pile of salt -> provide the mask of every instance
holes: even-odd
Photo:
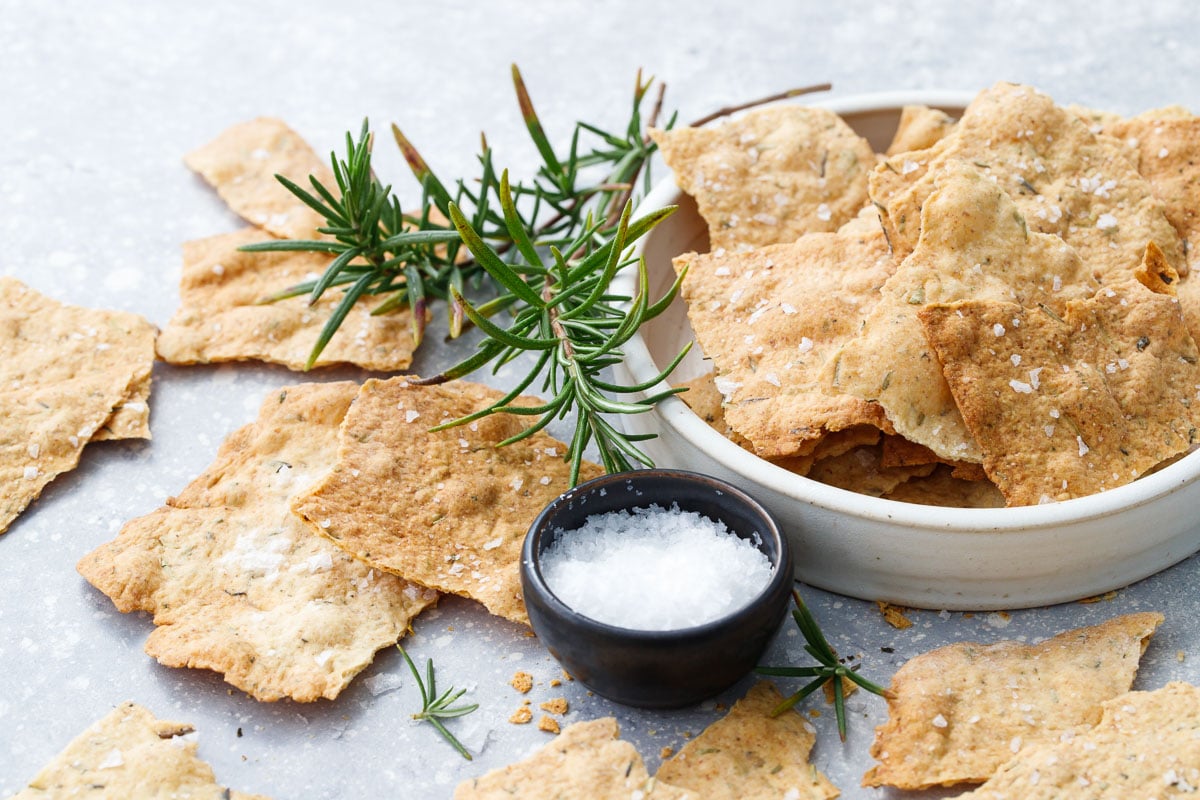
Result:
[[[675,630],[707,623],[744,607],[767,586],[772,574],[772,563],[753,541],[741,538],[723,524],[695,512],[653,506],[590,516],[579,529],[557,532],[557,539],[540,555],[541,571],[552,593],[575,611],[599,622],[634,630]]]

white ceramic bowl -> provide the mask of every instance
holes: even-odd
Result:
[[[642,446],[658,466],[705,472],[735,484],[767,506],[792,542],[798,580],[845,595],[931,609],[982,610],[1036,606],[1079,599],[1119,588],[1166,568],[1200,549],[1200,451],[1126,486],[1088,497],[1039,506],[997,509],[940,508],[880,499],[835,488],[796,475],[756,457],[719,435],[675,396],[659,404],[652,413],[621,418],[627,432],[658,434]],[[652,297],[659,297],[674,278],[670,259],[681,252],[707,250],[707,232],[693,202],[668,179],[647,195],[637,215],[672,204],[680,207],[639,244],[649,270]],[[904,104],[919,103],[960,112],[971,96],[958,92],[874,94],[813,103],[836,111],[880,152],[888,145]],[[622,381],[643,382],[653,378],[693,335],[680,299],[663,314],[645,325],[625,348],[626,357],[616,376]],[[710,371],[697,354],[689,356],[673,376],[679,381]],[[616,288],[633,294],[633,271],[625,271]]]

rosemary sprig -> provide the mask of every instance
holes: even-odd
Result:
[[[835,711],[839,735],[843,742],[846,737],[846,720],[843,679],[850,680],[865,690],[880,696],[889,697],[889,691],[860,675],[855,667],[849,667],[841,663],[797,591],[793,589],[793,598],[795,605],[792,615],[806,642],[804,649],[819,663],[815,666],[801,667],[758,667],[755,671],[762,675],[788,677],[803,677],[812,679],[772,710],[771,715],[777,716],[789,710],[826,684],[832,682]]]
[[[464,694],[466,690],[456,690],[452,687],[438,696],[432,659],[427,660],[426,672],[427,676],[425,681],[404,648],[396,644],[418,685],[422,700],[422,711],[412,714],[413,719],[427,722],[468,761],[472,760],[472,756],[453,734],[445,726],[441,720],[464,716],[478,709],[479,705],[474,703],[457,706],[452,705]]]

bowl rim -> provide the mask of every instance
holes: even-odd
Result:
[[[523,542],[520,568],[522,577],[536,587],[554,614],[608,638],[621,638],[637,644],[658,645],[702,640],[727,629],[746,629],[746,623],[758,613],[760,606],[779,590],[778,583],[793,583],[794,558],[789,540],[767,508],[747,492],[715,476],[688,470],[656,467],[602,475],[571,488],[547,504],[531,524]],[[631,480],[640,480],[652,477],[672,478],[689,482],[702,482],[715,491],[731,496],[763,521],[765,530],[756,531],[761,538],[774,540],[777,558],[772,561],[770,577],[761,590],[734,611],[699,625],[661,630],[628,628],[594,619],[579,611],[561,599],[551,588],[541,570],[539,540],[552,531],[549,522],[552,514],[578,497],[596,489]],[[642,506],[656,502],[648,498]]]
[[[831,486],[794,474],[746,451],[711,428],[675,394],[657,404],[656,418],[740,477],[791,499],[830,511],[890,525],[968,533],[1043,530],[1100,518],[1147,504],[1200,479],[1200,449],[1194,450],[1171,464],[1130,483],[1088,496],[1039,505],[997,508],[966,508],[931,506],[880,498]],[[823,108],[845,116],[886,111],[898,112],[904,105],[921,104],[948,109],[964,109],[976,93],[959,90],[899,90],[823,98],[805,105]],[[639,330],[623,347],[625,366],[637,382],[650,381],[659,371]],[[634,210],[634,219],[678,203],[683,194],[671,175],[655,184]],[[623,270],[613,281],[613,293],[632,296],[637,292],[633,270]],[[642,259],[651,232],[636,243],[634,256]],[[646,396],[671,389],[664,380],[645,391]]]

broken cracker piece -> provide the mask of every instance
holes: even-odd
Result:
[[[1082,732],[1099,721],[1102,703],[1129,690],[1150,637],[1164,618],[1159,613],[1128,614],[1094,626],[1069,631],[1032,646],[1009,641],[992,644],[960,643],[939,648],[909,660],[892,678],[888,700],[889,720],[877,728],[870,754],[880,762],[865,774],[862,785],[915,789],[984,781],[1024,746]]]
[[[517,671],[512,677],[510,681],[510,685],[519,692],[523,694],[527,693],[532,689],[533,683],[532,675],[527,672],[521,671]]]
[[[556,734],[560,734],[560,727],[558,722],[550,716],[544,715],[539,720],[537,726],[538,730],[549,733]]]
[[[156,627],[147,639],[145,651],[167,666],[204,668],[223,673],[226,681],[264,702],[288,697],[301,702],[335,698],[379,650],[405,635],[414,616],[436,602],[436,593],[372,569],[317,535],[289,510],[290,500],[329,470],[336,458],[338,427],[358,388],[353,382],[302,384],[271,393],[264,401],[257,421],[233,433],[222,445],[214,463],[165,506],[125,524],[116,538],[81,559],[77,569],[90,583],[109,596],[120,611],[151,611]]]
[[[559,697],[543,702],[538,706],[543,710],[555,715],[565,715],[569,709],[568,701],[564,698]]]
[[[940,464],[930,475],[912,478],[898,485],[882,496],[887,499],[916,504],[946,507],[981,508],[1000,508],[1005,506],[1004,496],[982,473],[979,478],[963,479],[955,476],[959,469]]]
[[[955,119],[941,110],[921,105],[907,105],[902,108],[896,132],[886,151],[887,156],[893,156],[902,153],[927,149],[946,136],[953,129]]]
[[[529,723],[532,719],[532,710],[527,706],[521,706],[510,716],[508,721],[512,724],[520,725]]]
[[[784,700],[772,683],[764,681],[755,684],[745,696],[735,704],[726,716],[710,725],[659,768],[656,779],[695,793],[706,800],[772,800],[783,797],[805,800],[838,797],[839,790],[807,760],[816,738],[811,725],[792,709],[774,718],[770,713]]]
[[[198,800],[267,800],[266,796],[241,793],[220,787],[210,766],[196,756],[197,742],[185,737],[194,731],[190,725],[156,719],[147,709],[126,701],[77,737],[53,760],[43,768],[13,800],[31,800],[72,797],[85,798],[149,798],[186,797]]]

